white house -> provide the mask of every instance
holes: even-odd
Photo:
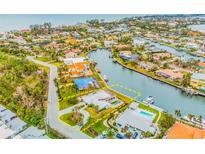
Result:
[[[120,114],[116,120],[117,127],[120,128],[125,128],[123,127],[127,126],[133,129],[137,129],[141,131],[148,132],[146,131],[153,132],[154,134],[155,130],[152,126],[152,122],[154,117],[154,114],[152,114],[146,111],[139,109],[132,109],[136,107],[134,106],[136,105],[132,104],[132,108],[129,108],[125,110],[122,114]],[[146,116],[145,114],[150,115],[150,117]]]
[[[35,127],[32,126],[28,128],[19,134],[18,134],[17,138],[28,139],[48,139],[49,137],[44,134],[46,133],[42,130],[38,129]]]
[[[12,129],[13,130],[17,132],[20,132],[21,131],[27,127],[27,124],[25,122],[18,118],[16,118],[12,120],[7,123],[6,125]]]
[[[6,111],[0,112],[0,120],[4,122],[5,124],[9,122],[17,117],[16,114],[8,110],[4,110]]]
[[[116,45],[118,44],[114,41],[104,41],[104,45],[106,48],[110,48],[114,45]]]
[[[1,121],[0,122],[0,139],[6,139],[10,138],[16,134],[16,132],[7,126]]]

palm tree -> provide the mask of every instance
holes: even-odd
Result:
[[[182,85],[185,87],[189,86],[191,81],[191,73],[188,73],[183,76]]]
[[[188,117],[190,121],[194,118],[194,115],[192,114],[188,114]]]
[[[179,110],[175,110],[175,114],[178,118],[181,117],[181,111]]]
[[[198,117],[198,120],[202,128],[202,116],[200,114]]]

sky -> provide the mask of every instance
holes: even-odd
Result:
[[[77,24],[75,23],[85,22],[86,20],[95,19],[105,19],[105,21],[110,21],[120,19],[125,17],[129,17],[136,16],[138,15],[124,14],[117,14],[113,15],[103,14],[94,15],[90,14],[77,14],[79,15],[74,14],[60,15],[53,14],[49,14],[37,15],[39,14],[34,15],[30,14],[28,15],[24,14],[16,15],[5,15],[1,14],[0,17],[0,32],[13,30],[17,30],[30,27],[29,26],[29,25],[34,24],[41,24],[45,22],[51,22],[53,26],[65,24],[63,25]]]

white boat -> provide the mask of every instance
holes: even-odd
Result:
[[[106,75],[104,75],[103,78],[107,83],[108,81],[108,79]]]
[[[154,100],[153,96],[150,96],[146,97],[143,101],[143,103],[148,104],[154,104]]]

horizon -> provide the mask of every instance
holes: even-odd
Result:
[[[85,23],[87,19],[88,20],[96,19],[100,20],[104,20],[109,22],[122,19],[125,18],[130,18],[138,16],[176,16],[180,15],[191,16],[204,16],[205,14],[5,14],[1,14],[0,17],[0,22],[4,24],[0,24],[0,32],[6,32],[14,30],[19,30],[27,28],[29,28],[30,25],[35,24],[42,24],[45,22],[51,22],[52,26],[69,25],[74,25],[80,23]],[[74,17],[78,15],[78,18]]]

